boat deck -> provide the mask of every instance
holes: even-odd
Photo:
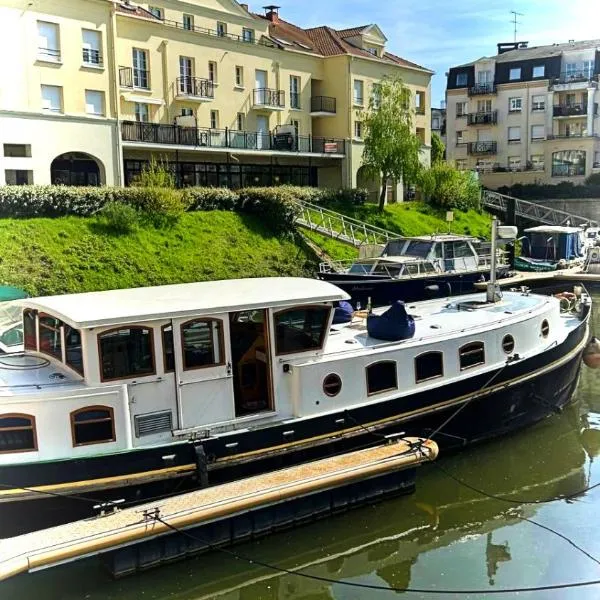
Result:
[[[7,539],[0,541],[0,580],[31,570],[50,567],[65,562],[108,551],[173,532],[168,526],[147,514],[158,510],[159,517],[177,529],[195,526],[306,495],[399,470],[415,467],[424,462],[435,459],[438,451],[436,443],[427,439],[418,449],[410,445],[418,442],[418,438],[407,438],[372,448],[353,452],[225,484],[207,488],[119,511],[106,516],[76,522]]]
[[[588,273],[584,272],[581,266],[576,267],[545,272],[537,272],[517,271],[515,276],[500,279],[496,282],[503,288],[525,286],[529,283],[556,282],[577,282],[600,283],[600,274]],[[486,288],[487,283],[474,283],[475,288],[481,290]]]

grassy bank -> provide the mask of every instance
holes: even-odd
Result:
[[[140,228],[128,235],[113,235],[95,218],[66,217],[50,219],[40,218],[18,220],[0,219],[0,283],[21,287],[32,295],[55,294],[228,278],[283,275],[298,276],[315,272],[310,256],[290,240],[284,240],[274,236],[257,217],[230,212],[212,211],[185,214],[173,229]]]

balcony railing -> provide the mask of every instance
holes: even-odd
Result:
[[[101,54],[99,50],[90,48],[82,48],[82,59],[84,64],[88,65],[101,66],[103,62]]]
[[[258,132],[188,127],[128,121],[123,121],[122,126],[122,141],[183,146],[262,151],[278,151],[323,154],[345,154],[345,140],[340,139],[308,136],[279,135],[271,132]]]
[[[311,98],[311,112],[314,113],[320,112],[325,113],[336,114],[336,98],[332,97],[322,96],[315,96]]]
[[[566,133],[552,134],[547,136],[547,140],[565,139],[572,138],[581,138],[598,137],[598,134],[590,134],[582,132],[569,132],[571,133]]]
[[[149,89],[149,71],[147,70],[129,67],[119,67],[119,82],[121,87]]]
[[[587,113],[587,104],[580,103],[582,104],[562,104],[553,106],[553,116],[556,117],[586,115]]]
[[[536,163],[528,162],[524,165],[520,164],[516,164],[502,165],[499,163],[495,163],[491,165],[487,166],[485,170],[488,171],[497,173],[502,172],[521,172],[544,171],[545,168],[543,163]]]
[[[497,148],[497,142],[485,141],[480,141],[478,142],[472,142],[468,143],[467,148],[468,154],[473,155],[492,154],[496,154]]]
[[[588,69],[580,69],[582,70],[568,71],[561,72],[559,76],[553,80],[553,84],[565,84],[572,83],[593,81],[598,79],[598,75],[594,74]]]
[[[38,55],[38,59],[50,61],[55,62],[59,62],[61,58],[61,53],[60,49],[55,49],[44,47],[39,47],[37,55]]]
[[[214,98],[214,82],[207,79],[192,77],[180,77],[176,79],[176,84],[178,95],[182,95],[200,98],[207,98],[211,99]]]
[[[488,112],[480,112],[472,113],[468,114],[467,121],[468,125],[491,124],[497,124],[497,111],[490,111]]]
[[[468,95],[472,96],[473,95],[479,95],[496,94],[496,85],[492,83],[479,83],[481,84],[476,84],[468,89]]]
[[[283,90],[279,90],[264,88],[254,89],[254,105],[264,107],[281,108],[285,108],[285,93]]]

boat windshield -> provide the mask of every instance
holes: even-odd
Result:
[[[406,244],[406,240],[390,240],[387,244],[382,253],[382,256],[400,256],[404,254],[403,249]]]
[[[432,242],[427,242],[414,240],[409,242],[403,254],[420,258],[427,258],[433,245]]]
[[[366,262],[357,262],[352,264],[347,273],[354,274],[369,274],[372,268],[372,263]]]
[[[12,302],[0,302],[0,327],[23,321],[22,320],[22,307],[18,303]]]

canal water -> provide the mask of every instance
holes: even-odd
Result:
[[[196,600],[212,598],[227,600],[355,600],[399,597],[398,589],[436,590],[443,593],[405,592],[407,599],[514,597],[493,594],[497,590],[559,585],[600,579],[600,372],[583,368],[575,401],[567,410],[526,431],[438,461],[419,470],[416,494],[342,514],[330,519],[233,548],[238,557],[222,552],[216,552],[114,582],[95,560],[28,575],[0,584],[0,599],[87,600]],[[524,593],[523,598],[534,599],[600,599],[600,585]],[[249,561],[254,560],[333,581],[326,581],[278,572]],[[452,596],[442,590],[482,590],[475,593]],[[594,330],[600,334],[600,311],[594,310]],[[343,582],[380,587],[375,589],[346,586]],[[559,496],[575,495],[571,500],[551,500]],[[600,295],[595,296],[596,305],[600,308]],[[580,492],[599,483],[599,488]]]

